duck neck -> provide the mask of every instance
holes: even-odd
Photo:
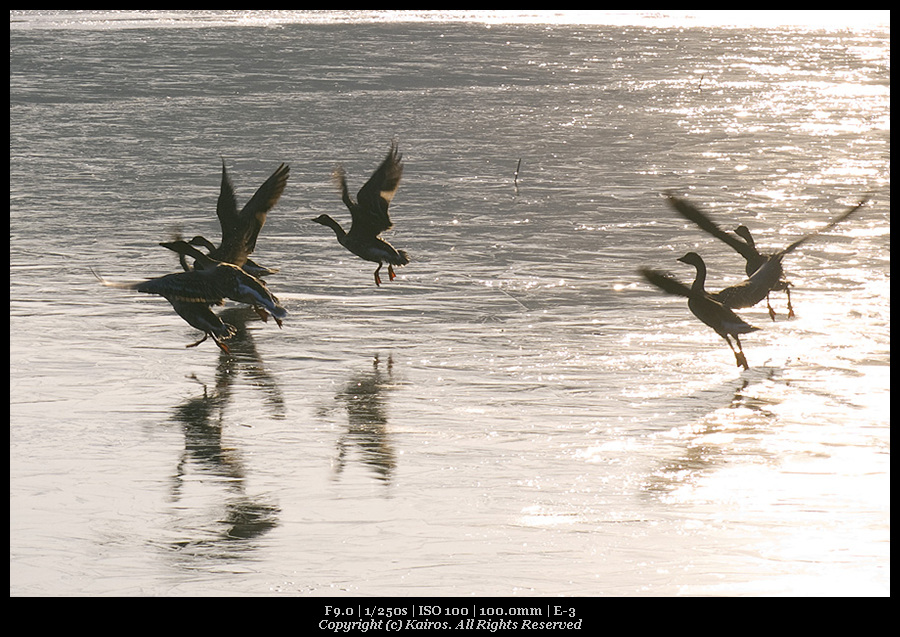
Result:
[[[339,241],[342,243],[347,234],[337,221],[327,215],[322,215],[320,222],[330,227],[335,233]]]
[[[696,276],[692,286],[692,291],[696,293],[705,293],[705,281],[707,274],[707,270],[705,264],[701,261],[695,263],[696,272]]]

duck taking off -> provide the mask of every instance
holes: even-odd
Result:
[[[393,281],[396,276],[393,267],[409,264],[409,256],[405,251],[396,249],[377,235],[393,227],[388,212],[388,208],[399,186],[403,168],[396,141],[392,142],[389,152],[382,163],[357,194],[357,201],[353,201],[349,193],[344,169],[340,166],[333,172],[333,178],[341,190],[342,199],[351,214],[351,228],[346,233],[339,223],[325,213],[311,220],[333,229],[340,244],[354,254],[366,260],[379,263],[374,275],[376,286],[382,285],[379,273],[384,263],[388,264],[389,279]]]
[[[773,321],[776,313],[769,302],[768,293],[772,291],[785,291],[787,295],[788,317],[795,317],[790,295],[790,283],[785,279],[781,261],[785,256],[816,236],[831,229],[851,216],[867,203],[869,197],[864,197],[860,202],[814,232],[802,237],[782,250],[772,253],[761,253],[757,248],[754,240],[748,228],[742,225],[735,229],[735,236],[723,230],[698,208],[684,199],[668,194],[667,198],[671,206],[684,218],[694,223],[703,230],[727,244],[742,256],[746,260],[745,271],[749,278],[764,266],[768,265],[769,271],[767,278],[771,283],[771,287],[764,294],[770,316]],[[742,305],[730,304],[724,301],[729,307],[749,307],[762,298],[761,296],[756,302]],[[749,296],[743,295],[740,302],[746,302]]]
[[[749,370],[747,361],[738,335],[749,333],[760,329],[747,323],[710,293],[706,292],[704,285],[705,266],[701,277],[699,271],[691,287],[687,287],[670,275],[643,267],[640,272],[648,282],[668,293],[688,298],[688,308],[698,319],[711,328],[724,339],[734,354],[737,365]],[[678,260],[687,263],[693,263],[692,255],[700,257],[694,253],[689,253]],[[732,344],[729,336],[734,338],[737,349]]]
[[[234,326],[224,322],[211,310],[211,306],[223,303],[222,299],[209,298],[203,294],[198,295],[189,293],[187,288],[172,284],[172,280],[160,281],[166,277],[133,284],[109,282],[91,269],[92,274],[105,286],[126,289],[133,289],[144,292],[158,294],[167,299],[175,310],[188,324],[204,333],[204,337],[196,342],[185,347],[196,347],[210,337],[223,352],[229,353],[229,349],[223,341],[232,337],[236,332]]]
[[[218,261],[240,266],[254,276],[268,274],[278,271],[260,266],[248,258],[255,249],[258,236],[266,221],[268,212],[277,204],[285,188],[291,167],[283,163],[275,171],[259,188],[243,208],[239,212],[234,188],[223,158],[222,167],[222,176],[216,212],[221,226],[222,238],[220,245],[216,247],[213,242],[199,235],[191,239],[190,243],[195,246],[203,246],[209,250],[209,256]],[[180,259],[183,269],[188,269],[184,253],[180,253]]]
[[[196,249],[192,244],[179,239],[174,241],[160,243],[160,245],[176,252],[181,256],[191,256],[196,260],[193,270],[166,276],[173,277],[192,273],[201,275],[190,279],[183,277],[176,279],[178,285],[184,286],[195,285],[194,281],[206,281],[212,294],[221,294],[222,298],[227,298],[251,305],[263,321],[267,321],[270,312],[278,326],[282,326],[282,319],[287,313],[279,304],[278,300],[269,290],[265,283],[245,270],[232,264],[218,261]],[[205,277],[200,273],[205,273]]]
[[[273,315],[280,328],[283,318],[287,313],[263,283],[232,264],[219,263],[214,267],[175,273],[135,283],[124,283],[107,281],[91,269],[95,277],[105,286],[159,295],[167,299],[179,315],[192,326],[205,332],[206,336],[191,347],[203,342],[207,337],[211,337],[222,350],[228,352],[227,347],[221,341],[231,337],[235,332],[234,327],[225,323],[209,309],[213,305],[221,305],[226,298],[264,308]]]

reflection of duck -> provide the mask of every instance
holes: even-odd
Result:
[[[180,478],[184,472],[185,462],[192,461],[205,472],[223,477],[233,481],[241,481],[246,476],[243,464],[239,462],[236,455],[223,453],[221,419],[227,393],[217,390],[210,393],[203,384],[203,394],[186,400],[175,407],[172,419],[181,424],[184,437],[184,453],[177,467],[176,478]],[[196,376],[190,375],[193,380],[200,383]],[[182,486],[179,479],[176,486]]]
[[[734,353],[737,365],[749,369],[739,338],[740,334],[748,333],[759,329],[748,324],[713,296],[705,291],[705,266],[701,273],[698,266],[698,273],[690,289],[669,275],[645,268],[640,270],[645,279],[652,284],[668,293],[688,297],[688,307],[694,315],[723,338]],[[689,257],[693,252],[678,260],[690,263]],[[728,336],[734,337],[737,346],[737,350],[732,344]]]
[[[216,390],[209,393],[204,385],[202,396],[191,398],[175,407],[172,418],[181,424],[184,437],[184,448],[173,475],[172,492],[173,500],[181,501],[185,486],[199,483],[222,487],[221,506],[215,507],[213,515],[204,521],[192,507],[178,506],[173,512],[175,516],[189,514],[182,532],[188,538],[171,542],[180,556],[220,558],[226,546],[234,540],[246,540],[261,536],[278,525],[280,508],[276,505],[264,502],[245,493],[246,470],[240,451],[223,445],[222,420],[228,392],[218,377]],[[190,480],[191,472],[204,477],[202,481]],[[232,360],[231,356],[221,360]],[[216,479],[208,480],[209,475]]]
[[[234,384],[243,373],[247,378],[246,387],[261,391],[271,416],[276,419],[284,418],[284,399],[276,380],[266,370],[247,325],[252,316],[247,307],[229,307],[221,312],[221,318],[234,328],[235,333],[229,345],[231,356],[221,355],[216,368],[214,388],[210,390],[193,375],[189,376],[203,385],[203,397],[192,398],[177,407],[174,418],[185,425],[185,436],[189,433],[205,436],[220,433],[221,423],[226,408],[232,399]]]
[[[252,320],[252,315],[248,308],[241,306],[226,307],[220,314],[222,319],[236,328],[236,334],[229,343],[230,356],[220,356],[216,372],[216,391],[224,403],[230,400],[232,386],[242,373],[247,379],[246,385],[256,392],[261,392],[263,399],[272,418],[282,420],[285,416],[285,408],[284,397],[276,379],[267,370],[261,355],[258,351],[251,331],[247,329],[248,322]]]
[[[762,376],[758,375],[752,380],[743,375],[735,386],[734,380],[724,382],[717,386],[704,388],[689,396],[690,400],[686,403],[684,394],[678,397],[679,408],[691,403],[691,413],[686,424],[673,428],[671,432],[680,442],[673,447],[677,452],[671,455],[660,457],[660,469],[650,472],[645,488],[647,493],[666,494],[688,485],[696,485],[698,479],[734,457],[735,443],[747,454],[764,454],[765,452],[751,444],[749,449],[742,441],[755,440],[755,434],[769,431],[778,418],[772,407],[782,401],[777,393],[769,392],[769,384],[777,372],[776,368],[769,367],[764,371],[765,381],[760,383]],[[694,414],[698,407],[703,414]],[[730,437],[737,434],[737,441]],[[672,397],[662,396],[664,400]]]
[[[243,268],[256,277],[276,271],[260,266],[247,258],[254,251],[259,233],[265,223],[268,213],[277,203],[284,190],[289,174],[289,166],[282,164],[260,187],[239,213],[234,189],[223,159],[220,193],[217,204],[217,215],[219,219],[222,233],[222,241],[218,247],[202,236],[196,236],[189,242],[193,245],[206,247],[209,251],[209,256],[215,260],[233,264]],[[188,269],[183,253],[179,253],[183,269]]]
[[[393,266],[402,266],[409,263],[409,257],[405,251],[396,249],[377,235],[393,227],[388,212],[388,207],[398,188],[403,169],[396,142],[393,142],[386,158],[358,193],[356,203],[350,197],[343,168],[339,166],[335,171],[333,176],[341,189],[343,201],[351,213],[352,222],[350,232],[345,232],[338,222],[326,214],[321,215],[311,221],[333,228],[339,243],[352,253],[362,258],[379,264],[374,274],[375,283],[380,287],[381,281],[379,272],[384,262],[388,264],[389,279],[393,281],[395,277]]]
[[[768,300],[768,291],[785,291],[787,295],[788,311],[789,317],[793,317],[794,313],[790,297],[790,283],[785,280],[781,262],[784,257],[804,243],[818,235],[829,230],[848,218],[866,203],[867,197],[816,231],[799,239],[780,251],[766,255],[759,251],[748,228],[742,225],[735,230],[736,237],[724,231],[695,206],[685,200],[668,194],[668,202],[681,216],[695,224],[705,231],[724,242],[744,257],[746,262],[745,271],[750,277],[766,264],[773,263],[771,271],[767,277],[771,282],[771,287],[766,291],[765,296],[770,317],[774,320],[775,313]],[[734,308],[749,307],[759,301],[762,297],[751,303],[750,299],[756,296],[756,292],[750,296],[739,296],[724,304]]]
[[[219,305],[226,298],[264,308],[274,316],[279,325],[286,312],[262,282],[232,264],[219,263],[215,267],[171,274],[135,283],[120,283],[107,281],[91,269],[97,279],[105,286],[138,291],[162,296],[168,300],[179,315],[191,325],[205,332],[205,337],[188,347],[196,346],[210,336],[222,350],[227,352],[228,348],[220,341],[234,335],[234,328],[224,323],[209,309],[213,305]]]
[[[335,397],[345,405],[348,418],[348,430],[338,441],[338,450],[337,471],[341,472],[345,466],[348,449],[353,444],[360,451],[363,463],[372,468],[382,481],[389,482],[396,467],[395,453],[388,437],[388,420],[385,410],[385,390],[387,386],[384,377],[379,368],[379,360],[377,355],[373,362],[373,371],[360,373],[350,379],[343,391]],[[392,359],[389,357],[387,367],[389,377],[392,370]]]

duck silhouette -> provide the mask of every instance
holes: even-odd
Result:
[[[642,276],[650,283],[667,293],[688,298],[688,308],[702,322],[711,328],[724,339],[735,356],[736,364],[747,370],[749,366],[743,351],[739,335],[749,333],[760,329],[747,323],[713,295],[705,291],[705,265],[701,273],[700,268],[690,288],[668,274],[647,268],[639,269]],[[687,263],[696,263],[692,256],[700,257],[695,253],[689,253],[678,260]],[[737,349],[732,343],[729,337],[734,338]]]
[[[247,303],[271,313],[280,327],[281,321],[287,313],[263,283],[232,264],[219,263],[214,267],[175,273],[134,283],[128,283],[108,281],[91,269],[92,273],[104,286],[158,295],[167,299],[176,311],[188,324],[204,332],[204,338],[187,347],[193,347],[211,337],[223,351],[228,352],[227,346],[222,342],[235,334],[235,328],[224,322],[211,310],[211,306],[223,304],[225,298]]]
[[[388,264],[389,279],[393,281],[395,277],[394,266],[400,267],[409,263],[409,256],[405,251],[396,249],[377,235],[393,226],[387,210],[398,189],[403,170],[401,159],[396,142],[392,142],[390,149],[385,159],[357,194],[357,200],[353,201],[349,193],[344,169],[340,166],[333,172],[333,178],[341,190],[342,199],[351,214],[351,226],[349,232],[345,231],[338,222],[325,213],[311,220],[329,227],[335,232],[339,243],[352,253],[364,259],[379,264],[373,275],[377,287],[381,285],[380,271],[384,263]]]
[[[742,225],[737,227],[734,235],[723,230],[696,206],[682,198],[667,193],[668,203],[684,218],[694,223],[703,230],[727,244],[746,260],[745,271],[749,278],[765,265],[771,264],[765,279],[772,284],[759,299],[753,300],[762,290],[757,287],[751,292],[736,293],[729,299],[722,300],[728,307],[737,308],[749,307],[766,298],[770,319],[774,320],[776,314],[769,301],[769,291],[784,291],[787,296],[788,317],[795,317],[790,295],[790,284],[785,278],[782,262],[785,256],[820,234],[828,231],[854,214],[868,202],[868,196],[863,198],[857,205],[852,207],[817,230],[795,241],[785,248],[776,252],[768,253],[760,252],[748,228]],[[764,280],[761,276],[758,281]]]
[[[223,159],[222,164],[222,176],[216,212],[221,226],[222,238],[219,246],[201,235],[194,236],[189,242],[193,246],[207,248],[209,256],[217,261],[228,263],[241,267],[252,275],[257,277],[276,272],[275,270],[261,266],[249,259],[249,255],[254,252],[259,234],[266,221],[268,212],[277,204],[285,188],[291,167],[283,163],[275,171],[259,188],[243,208],[239,212],[233,184]],[[185,253],[180,253],[179,259],[184,270],[189,270]]]

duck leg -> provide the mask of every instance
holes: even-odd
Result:
[[[267,322],[269,314],[261,307],[255,305],[251,307],[257,314],[263,322]]]
[[[794,318],[795,315],[791,301],[790,288],[790,284],[787,285],[785,289],[787,297],[788,318]]]
[[[391,282],[395,279],[396,275],[393,269],[392,264],[389,264],[388,266],[389,278]]]
[[[205,341],[209,337],[209,333],[205,333],[203,338],[194,343],[185,346],[186,348],[190,348],[195,347],[199,345]]]
[[[768,312],[772,321],[776,320],[775,319],[776,313],[772,307],[769,300],[769,294],[766,295],[767,306]]]
[[[739,349],[735,349],[727,335],[722,335],[731,349],[735,357],[737,366],[741,366],[746,370],[750,369],[742,349],[742,348],[738,335],[733,335]]]
[[[229,354],[230,354],[230,351],[226,344],[221,341],[216,337],[213,334],[213,339],[216,344],[224,353]]]
[[[213,334],[209,333],[206,333],[203,338],[196,342],[185,346],[186,348],[190,348],[198,346],[206,340],[211,336],[215,343],[221,350],[227,354],[231,353],[230,352],[227,346],[217,337]]]
[[[742,346],[739,339],[739,336],[735,334],[734,336],[738,349],[738,353],[736,353],[736,357],[738,365],[742,365],[745,370],[749,370],[749,366],[747,362],[746,358],[742,350]]]
[[[381,283],[381,278],[380,280],[379,272],[383,265],[380,261],[378,267],[375,271],[374,274],[374,278],[376,285],[380,287]]]

